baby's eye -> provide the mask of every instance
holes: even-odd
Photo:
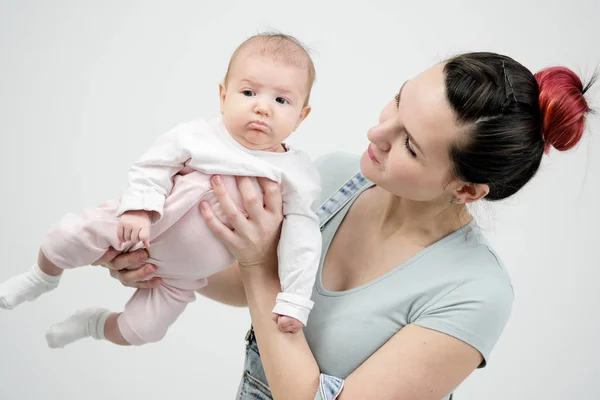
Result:
[[[281,97],[277,97],[276,99],[276,103],[277,102],[281,104],[289,104],[289,101],[286,99]]]
[[[242,92],[244,96],[251,97],[255,95],[253,91],[249,90],[245,90]]]

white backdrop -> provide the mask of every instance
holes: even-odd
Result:
[[[461,51],[488,50],[507,54],[534,70],[560,63],[588,76],[600,62],[598,14],[600,6],[597,0],[547,1],[457,1],[419,2],[383,1],[356,2],[296,1],[66,1],[0,0],[0,169],[4,175],[0,201],[1,281],[33,264],[40,241],[47,228],[65,214],[119,195],[129,165],[157,136],[179,122],[218,113],[218,82],[224,75],[230,54],[241,41],[260,30],[277,29],[296,36],[313,48],[318,80],[312,96],[313,112],[289,142],[316,156],[334,150],[361,153],[367,145],[366,132],[376,122],[380,110],[404,80],[446,57]],[[457,392],[457,400],[504,399],[598,399],[597,376],[600,371],[599,277],[600,172],[599,117],[590,119],[587,137],[577,149],[567,154],[551,153],[538,176],[519,196],[502,204],[478,207],[477,215],[513,277],[516,294],[513,315],[494,352],[488,368],[474,373]],[[250,321],[246,310],[226,307],[202,298],[192,304],[161,343],[137,348],[123,348],[87,339],[60,351],[46,348],[45,329],[80,308],[99,305],[119,311],[130,294],[99,267],[89,267],[65,274],[60,290],[10,312],[0,312],[0,400],[64,399],[233,399],[242,369],[244,333]],[[599,106],[600,90],[590,92]]]

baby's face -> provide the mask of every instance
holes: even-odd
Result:
[[[277,151],[281,150],[281,143],[294,131],[310,111],[310,107],[305,105],[308,94],[308,72],[302,68],[275,61],[268,57],[256,55],[237,59],[232,67],[227,85],[220,84],[221,111],[225,127],[234,138],[245,147],[255,150]]]

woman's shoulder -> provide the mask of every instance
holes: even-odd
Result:
[[[439,247],[432,246],[437,250],[431,252],[431,260],[439,267],[440,279],[453,278],[455,284],[471,281],[486,281],[505,288],[512,292],[512,284],[510,276],[502,259],[488,240],[482,229],[473,221],[439,242]]]
[[[427,292],[436,294],[431,300],[450,294],[453,299],[459,301],[469,302],[476,298],[480,301],[493,303],[500,308],[510,308],[514,295],[514,289],[510,275],[504,263],[482,231],[475,223],[472,222],[436,244],[419,260],[422,264],[427,264],[428,268],[420,268],[432,276],[427,279],[426,284],[430,286]]]
[[[339,151],[325,154],[317,158],[314,163],[320,176],[321,184],[321,192],[314,205],[315,207],[321,204],[341,187],[356,174],[360,171],[360,156]]]
[[[468,343],[482,354],[484,361],[481,366],[485,366],[494,347],[506,325],[510,316],[514,299],[514,291],[509,274],[500,258],[477,227],[459,233],[437,251],[430,254],[428,265],[432,267],[422,273],[427,274],[416,280],[420,286],[417,291],[428,295],[420,297],[421,307],[416,307],[411,322],[417,325],[442,332]]]
[[[512,287],[511,279],[502,259],[488,240],[482,229],[473,222],[467,226],[471,229],[464,230],[464,246],[457,246],[457,255],[463,262],[463,267],[468,270],[474,275],[482,275],[488,277],[493,276],[504,284],[507,284]]]

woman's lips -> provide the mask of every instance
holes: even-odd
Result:
[[[374,154],[371,148],[371,144],[369,144],[367,151],[368,155],[372,162],[377,163],[375,164],[380,164],[378,160]]]

